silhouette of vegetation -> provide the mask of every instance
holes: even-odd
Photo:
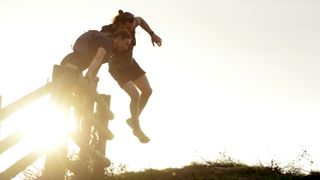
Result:
[[[171,168],[160,170],[150,169],[138,172],[128,172],[125,170],[125,166],[122,166],[121,171],[114,171],[115,167],[108,167],[114,170],[106,174],[106,179],[111,180],[148,180],[152,179],[161,180],[192,180],[196,179],[221,180],[227,180],[240,179],[244,180],[259,179],[273,180],[280,179],[309,179],[320,178],[320,172],[311,171],[309,173],[304,170],[301,162],[310,166],[312,166],[313,162],[305,149],[297,157],[297,159],[292,161],[287,165],[282,167],[279,162],[273,159],[271,160],[269,165],[265,166],[261,162],[255,166],[248,166],[233,158],[227,155],[226,152],[220,152],[220,158],[214,161],[209,161],[203,158],[202,157],[202,162],[194,162],[187,166],[180,168]]]
[[[294,179],[320,179],[320,172],[312,171],[308,173],[304,170],[300,162],[305,161],[309,162],[309,165],[314,164],[306,150],[303,150],[296,160],[294,160],[282,168],[276,160],[271,160],[270,165],[266,166],[261,163],[255,166],[248,166],[236,160],[229,156],[224,152],[220,154],[220,158],[214,161],[209,161],[202,158],[203,162],[194,162],[187,166],[180,168],[171,168],[160,170],[150,169],[138,172],[127,172],[122,169],[122,172],[107,174],[105,179],[112,180],[148,180],[152,179],[159,180],[277,180],[284,179],[289,180]]]
[[[297,157],[297,158],[285,166],[280,166],[280,163],[273,159],[272,159],[268,165],[263,165],[261,162],[257,165],[253,166],[249,166],[229,156],[224,152],[220,154],[220,158],[214,161],[209,161],[203,158],[201,162],[195,162],[181,168],[169,168],[161,170],[151,169],[135,172],[128,171],[125,164],[116,165],[114,164],[105,169],[105,180],[281,180],[320,179],[320,172],[316,171],[312,171],[308,172],[304,170],[304,166],[301,165],[302,162],[310,167],[313,163],[310,156],[305,149]],[[41,179],[39,176],[41,169],[32,166],[32,170],[40,170],[37,172],[33,171],[33,173],[29,167],[23,174],[24,179],[37,180]],[[71,180],[77,180],[77,178],[70,173],[66,179]]]
[[[152,179],[161,180],[196,180],[200,179],[217,180],[235,180],[240,179],[244,180],[259,179],[266,180],[289,179],[299,179],[320,178],[320,173],[313,172],[309,175],[296,175],[283,173],[276,169],[269,167],[251,166],[251,167],[241,164],[238,165],[234,163],[229,164],[225,163],[221,164],[213,162],[210,162],[210,164],[204,163],[193,163],[189,165],[182,168],[170,168],[162,170],[149,169],[144,171],[138,172],[127,172],[121,173],[117,175],[107,175],[105,179],[112,180],[148,180]]]

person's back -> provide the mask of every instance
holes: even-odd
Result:
[[[83,54],[84,54],[93,53],[89,51],[94,48],[91,48],[89,44],[97,38],[101,37],[103,35],[98,31],[94,30],[90,30],[84,33],[79,37],[77,39],[73,46],[73,51],[76,52]]]
[[[64,99],[60,97],[60,92],[64,92],[61,94],[69,94],[76,89],[80,92],[81,91],[86,91],[87,94],[93,94],[95,90],[85,87],[77,88],[79,84],[85,84],[90,87],[86,79],[83,77],[82,72],[87,69],[88,69],[93,60],[97,53],[99,47],[103,48],[107,53],[102,58],[109,59],[112,49],[113,43],[113,39],[105,37],[99,31],[93,30],[89,30],[78,37],[75,42],[73,46],[73,52],[66,55],[60,63],[60,66],[56,65],[55,64],[52,79],[57,83],[55,90],[58,93],[53,93],[56,95],[54,99]]]
[[[61,61],[60,65],[64,65],[69,64],[75,65],[78,69],[78,70],[83,71],[88,68],[99,47],[103,47],[105,49],[110,52],[112,51],[112,45],[113,41],[111,37],[109,38],[104,36],[101,32],[94,30],[89,30],[78,37],[73,46],[73,52],[69,54]],[[107,56],[104,58],[106,62],[109,57]]]

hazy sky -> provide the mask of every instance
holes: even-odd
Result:
[[[142,126],[151,139],[150,145],[141,145],[132,136],[124,120],[129,116],[129,99],[108,74],[107,65],[102,68],[99,74],[100,79],[99,92],[112,95],[112,108],[117,118],[109,125],[116,138],[109,143],[107,155],[113,162],[127,164],[130,169],[176,167],[202,159],[213,160],[219,157],[219,152],[224,152],[238,160],[248,163],[269,163],[273,159],[278,160],[284,165],[297,157],[305,149],[314,161],[313,168],[319,169],[320,157],[320,147],[317,143],[320,109],[320,50],[320,2],[316,0],[203,0],[175,1],[163,0],[159,1],[141,0],[71,0],[67,1],[57,0],[53,1],[33,0],[1,0],[0,5],[0,50],[0,93],[3,97],[3,106],[46,83],[51,74],[52,65],[60,62],[63,57],[71,51],[71,45],[80,34],[90,29],[98,29],[105,24],[109,24],[119,8],[144,18],[155,32],[163,39],[163,47],[152,47],[150,37],[141,28],[137,29],[137,45],[134,52],[134,57],[145,70],[154,91],[149,103],[141,117]]]

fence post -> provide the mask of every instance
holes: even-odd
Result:
[[[99,139],[96,145],[95,144],[95,148],[105,156],[106,156],[106,151],[107,139],[106,135],[103,131],[103,129],[108,128],[109,120],[112,118],[111,115],[110,105],[111,97],[110,95],[100,94],[101,97],[106,101],[107,105],[106,109],[104,109],[98,104],[97,103],[96,113],[96,117],[95,121],[102,127],[99,127],[97,132],[98,132]],[[105,163],[103,163],[103,159],[100,159],[96,158],[95,161],[96,162],[94,165],[94,172],[95,179],[103,179],[105,175]]]

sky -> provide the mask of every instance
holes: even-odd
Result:
[[[129,98],[118,86],[107,71],[108,66],[104,65],[99,72],[100,82],[98,92],[112,95],[111,107],[116,116],[115,120],[110,123],[110,128],[114,133],[115,139],[109,142],[107,148],[107,157],[116,164],[126,164],[129,170],[152,168],[180,167],[196,161],[219,159],[224,154],[247,164],[270,164],[274,159],[284,166],[296,159],[305,149],[314,163],[301,162],[306,170],[320,169],[320,147],[317,142],[320,113],[320,60],[320,16],[319,12],[320,2],[313,0],[193,0],[186,1],[114,0],[71,0],[67,1],[19,0],[1,0],[0,5],[1,47],[0,60],[0,92],[3,106],[19,98],[46,83],[51,77],[52,66],[59,63],[65,55],[71,51],[71,46],[80,34],[90,29],[100,29],[102,25],[109,24],[120,8],[144,18],[156,34],[162,38],[163,43],[162,47],[153,47],[149,36],[142,28],[137,28],[137,45],[134,51],[134,57],[145,71],[154,92],[141,118],[141,126],[151,139],[150,144],[140,144],[132,135],[125,122],[129,115]],[[1,124],[1,139],[11,132],[21,120],[14,117]],[[23,118],[32,119],[33,114],[40,106],[40,102],[32,108],[21,113]],[[19,152],[8,153],[7,157],[14,156]],[[0,162],[6,159],[0,155]]]

